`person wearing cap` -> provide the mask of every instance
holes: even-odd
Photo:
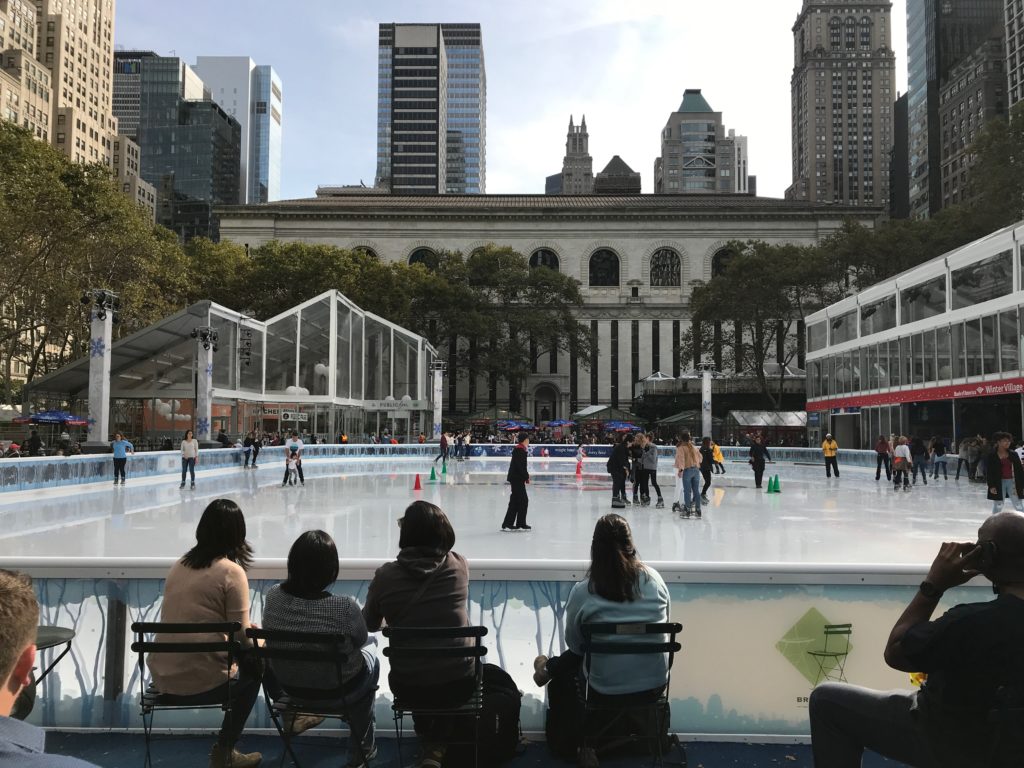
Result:
[[[827,433],[822,444],[822,448],[824,457],[827,477],[831,478],[833,469],[837,479],[840,475],[837,462],[838,444],[833,437],[831,433]]]
[[[501,527],[501,531],[530,531],[532,527],[526,524],[526,518],[529,500],[526,491],[526,485],[529,481],[529,473],[527,467],[527,461],[529,442],[529,433],[523,431],[518,434],[518,443],[513,450],[509,469],[506,478],[511,486],[511,494],[506,515]]]

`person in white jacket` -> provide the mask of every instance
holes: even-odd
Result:
[[[909,473],[912,462],[912,457],[908,443],[908,438],[904,436],[898,438],[898,444],[894,451],[893,462],[893,467],[894,489],[898,491],[900,487],[901,475],[902,481],[903,490],[909,491],[910,487],[909,482]]]
[[[186,480],[186,473],[190,474],[191,482],[191,489],[195,490],[195,468],[198,462],[199,445],[197,440],[195,439],[193,431],[188,429],[181,443],[182,472],[181,479],[180,488],[184,488]]]

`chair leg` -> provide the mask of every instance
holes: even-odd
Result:
[[[144,762],[144,768],[152,768],[151,749],[150,743],[152,727],[152,720],[153,714],[151,710],[148,714],[143,709],[142,714],[142,719],[144,734],[145,757]]]
[[[402,715],[400,711],[393,708],[393,716],[396,738],[396,749],[398,757],[398,765],[401,766],[404,764],[402,757]]]

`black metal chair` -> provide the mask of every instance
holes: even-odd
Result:
[[[343,634],[331,634],[249,628],[245,634],[253,640],[256,655],[272,668],[275,662],[287,662],[316,665],[324,672],[329,669],[334,672],[334,680],[341,681],[348,656],[345,649],[348,638]],[[349,723],[349,707],[342,698],[355,689],[352,685],[333,688],[311,688],[290,686],[275,702],[264,685],[264,696],[270,717],[283,741],[287,755],[296,766],[301,766],[291,744],[292,736],[286,719],[304,715],[338,719],[345,723]],[[365,761],[366,755],[360,742],[360,758]]]
[[[473,718],[473,733],[472,742],[474,766],[479,766],[479,725],[483,702],[483,657],[488,651],[482,644],[482,639],[489,632],[483,625],[457,628],[433,628],[387,627],[383,629],[383,634],[390,642],[383,652],[390,659],[414,660],[427,667],[436,660],[458,658],[473,658],[475,683],[473,691],[465,701],[451,706],[420,706],[418,702],[406,702],[394,694],[392,706],[394,719],[399,765],[403,765],[401,745],[405,715],[421,714],[437,717]],[[475,640],[471,646],[460,642],[466,639]]]
[[[662,736],[668,729],[668,698],[674,655],[682,649],[675,636],[683,629],[680,623],[583,623],[580,628],[584,638],[582,649],[584,660],[585,680],[582,691],[584,710],[581,753],[594,749],[591,745],[603,735],[617,727],[626,713],[644,710],[653,722],[653,728],[645,728],[642,734],[627,734],[611,744],[614,748],[647,739],[651,740],[650,750],[655,765],[664,765],[665,747]],[[590,682],[594,654],[622,655],[668,654],[665,685],[656,696],[646,697],[631,695],[607,696],[591,689]],[[604,713],[608,716],[599,732],[591,733],[592,723],[598,713]],[[668,641],[650,636],[669,636]],[[682,765],[686,764],[684,750]]]
[[[135,637],[130,649],[138,655],[141,715],[143,723],[145,744],[145,767],[150,768],[152,763],[150,750],[154,712],[164,710],[203,709],[220,709],[230,714],[233,688],[236,681],[231,675],[231,669],[241,652],[241,646],[238,640],[233,639],[241,629],[240,622],[206,623],[184,623],[134,622],[131,627]],[[201,654],[224,653],[226,661],[227,683],[223,697],[212,697],[206,702],[194,703],[194,697],[183,697],[162,693],[151,683],[147,685],[146,678],[145,655],[155,653]],[[147,640],[147,635],[167,635],[220,634],[226,636],[224,640],[191,642],[187,641]]]

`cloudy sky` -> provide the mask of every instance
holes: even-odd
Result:
[[[381,22],[481,22],[487,78],[487,192],[542,193],[545,176],[560,170],[569,115],[586,114],[595,173],[616,153],[643,176],[643,192],[652,192],[652,171],[661,129],[687,88],[700,88],[713,109],[722,112],[725,126],[749,137],[750,167],[762,196],[781,196],[790,182],[790,79],[793,62],[792,26],[803,0],[719,0],[713,3],[690,0],[523,0],[513,3],[449,0],[299,0],[293,3],[265,0],[118,0],[115,37],[118,47],[147,49],[193,62],[198,55],[247,55],[276,69],[284,84],[282,197],[311,197],[318,185],[372,183],[375,171],[377,25]],[[893,0],[893,47],[897,55],[896,89],[907,90],[905,0]]]

